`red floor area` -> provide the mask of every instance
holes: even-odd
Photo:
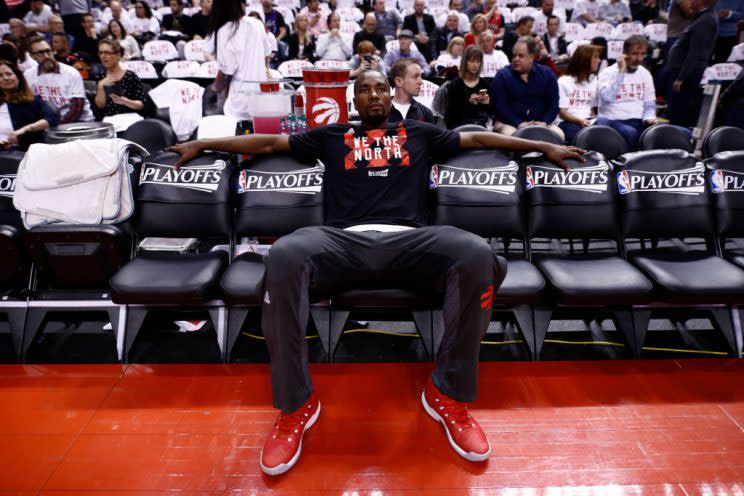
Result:
[[[306,435],[303,455],[295,469],[274,480],[259,473],[258,458],[263,439],[273,422],[267,365],[160,365],[0,366],[0,494],[121,495],[164,494],[216,494],[449,495],[453,494],[522,495],[744,495],[744,360],[709,359],[682,361],[605,361],[601,362],[483,363],[481,370],[481,398],[473,410],[491,438],[495,455],[480,466],[462,460],[451,450],[439,426],[423,413],[418,395],[431,366],[425,363],[313,365],[315,385],[324,408],[318,422]]]

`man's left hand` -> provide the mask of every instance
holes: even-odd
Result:
[[[564,159],[574,159],[582,162],[586,161],[582,155],[586,151],[578,147],[557,145],[545,142],[544,156],[566,171],[570,170],[570,168],[564,161]]]
[[[673,92],[678,93],[680,93],[682,85],[682,81],[680,80],[675,80],[673,83],[672,88]]]

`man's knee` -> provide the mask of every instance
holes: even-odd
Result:
[[[308,248],[314,246],[317,235],[313,230],[315,228],[303,228],[291,234],[281,237],[273,244],[269,253],[265,258],[266,270],[268,274],[280,274],[287,275],[298,272],[304,264],[308,255]]]

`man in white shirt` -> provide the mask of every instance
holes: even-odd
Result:
[[[60,124],[64,123],[90,121],[94,120],[88,99],[86,97],[82,78],[79,72],[71,66],[58,63],[55,59],[51,47],[43,37],[34,37],[29,40],[29,52],[39,66],[27,70],[24,75],[31,90],[45,101],[53,105],[58,109],[60,116]]]
[[[44,4],[43,0],[31,0],[29,5],[30,9],[28,13],[24,16],[23,20],[28,30],[38,32],[49,32],[49,24],[48,26],[49,17],[53,15],[52,8],[48,5]]]
[[[598,22],[599,10],[599,2],[596,0],[578,0],[574,9],[572,16],[572,22],[580,23],[583,27],[589,24]]]
[[[129,16],[128,12],[123,9],[121,3],[117,0],[112,0],[108,9],[105,10],[101,17],[101,32],[107,30],[109,22],[114,19],[118,20],[123,26],[127,33],[131,33],[134,32],[134,26]]]
[[[543,0],[542,6],[541,10],[536,13],[532,16],[534,19],[534,27],[533,29],[535,33],[541,35],[546,33],[548,20],[552,16],[556,16],[559,20],[559,31],[562,30],[566,23],[566,17],[564,9],[554,9],[554,0]]]
[[[619,132],[627,142],[631,150],[635,150],[642,130],[646,127],[657,123],[655,106],[656,97],[653,79],[650,73],[642,64],[647,54],[648,43],[642,35],[634,35],[626,39],[623,46],[623,53],[618,59],[617,63],[608,67],[600,73],[598,86],[599,98],[599,109],[596,124],[611,127]]]
[[[487,30],[480,34],[478,41],[483,55],[483,67],[480,76],[486,78],[493,78],[499,70],[509,65],[509,61],[507,56],[502,51],[495,49],[495,38],[492,30]]]
[[[435,118],[432,111],[413,98],[420,95],[422,84],[422,69],[419,63],[412,59],[401,59],[394,63],[391,69],[390,74],[395,86],[395,94],[392,100],[392,106],[390,110],[389,122],[393,123],[408,119],[435,124]]]
[[[462,0],[450,0],[448,12],[441,15],[436,19],[436,24],[439,28],[445,25],[448,17],[452,11],[456,11],[458,15],[458,31],[462,33],[466,33],[470,31],[470,21],[467,15],[461,11],[462,9]]]

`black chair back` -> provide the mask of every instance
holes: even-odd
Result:
[[[215,238],[230,237],[232,229],[232,204],[234,193],[235,168],[231,156],[211,153],[202,155],[192,160],[176,172],[173,166],[181,156],[170,152],[162,152],[148,157],[142,165],[137,193],[135,230],[141,236]]]
[[[559,145],[564,145],[565,141],[556,133],[547,127],[541,126],[527,126],[516,131],[512,136],[519,138],[536,141],[544,141]]]
[[[580,130],[575,137],[573,145],[588,151],[593,151],[601,153],[607,160],[613,160],[619,156],[630,151],[626,142],[622,135],[614,129],[606,126],[589,126]]]
[[[430,187],[433,191],[432,222],[438,225],[452,225],[485,237],[510,237],[524,239],[525,235],[524,211],[521,204],[524,174],[520,174],[518,164],[501,151],[495,150],[468,150],[460,152],[445,163],[433,166],[431,173]]]
[[[692,155],[681,150],[655,150],[625,154],[615,161],[616,175],[623,221],[624,236],[643,238],[694,237],[707,237],[713,234],[715,229],[708,193],[705,186],[705,166]]]
[[[238,195],[236,219],[236,231],[238,235],[276,237],[290,233],[301,227],[323,225],[323,166],[300,162],[285,153],[274,155],[257,157],[242,164],[243,169],[238,174]]]
[[[708,158],[712,157],[718,153],[728,151],[737,151],[744,150],[744,129],[730,126],[723,126],[712,130],[708,134],[705,138],[702,145],[704,157]]]
[[[719,153],[705,161],[707,172],[708,184],[712,194],[712,203],[716,213],[716,229],[722,235],[732,237],[744,237],[744,193],[744,155],[744,151],[728,151]]]
[[[639,150],[645,151],[654,150],[666,150],[679,149],[689,152],[693,152],[693,145],[688,136],[682,129],[676,126],[665,124],[659,124],[647,128],[642,133],[639,139]]]
[[[178,141],[177,137],[173,129],[166,123],[158,119],[144,119],[133,124],[125,131],[124,138],[140,145],[145,148],[148,152],[153,153],[161,151],[170,146],[175,145]]]

